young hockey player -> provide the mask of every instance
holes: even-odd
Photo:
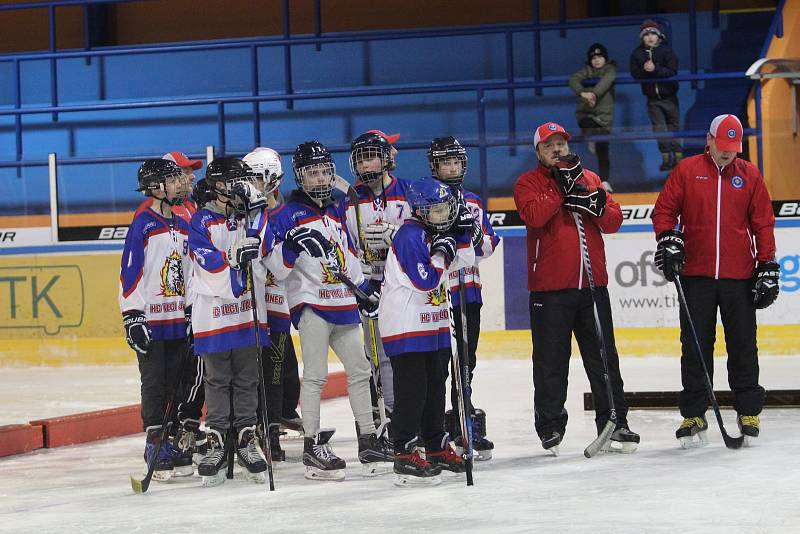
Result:
[[[396,231],[411,214],[406,197],[408,182],[396,178],[389,173],[393,161],[392,154],[393,149],[386,137],[378,133],[368,132],[357,137],[351,144],[350,161],[351,172],[358,181],[354,186],[359,198],[358,206],[354,206],[351,199],[345,198],[347,203],[348,227],[360,252],[362,268],[372,288],[378,292],[383,279],[383,272],[388,251]],[[393,404],[392,369],[381,342],[376,319],[363,319],[364,340],[368,357],[373,362],[379,362],[379,371],[387,419],[391,419]],[[377,350],[377,356],[372,352]]]
[[[245,477],[259,483],[265,482],[266,462],[257,442],[256,435],[258,396],[258,356],[255,337],[257,331],[263,347],[269,343],[265,318],[259,317],[259,325],[254,325],[250,291],[256,291],[256,300],[263,299],[263,280],[249,280],[247,264],[269,253],[273,241],[271,232],[263,213],[256,217],[251,228],[245,228],[243,217],[248,210],[263,204],[263,197],[254,184],[252,170],[238,158],[218,158],[208,165],[205,180],[204,207],[192,217],[189,244],[194,261],[194,286],[195,298],[192,317],[196,353],[204,359],[207,414],[206,419],[208,451],[198,466],[198,473],[204,477],[204,485],[211,486],[224,483],[227,460],[225,437],[231,424],[231,391],[233,399],[233,424],[235,432],[238,463],[245,468]]]
[[[334,429],[320,429],[320,394],[327,380],[327,353],[330,345],[344,365],[347,375],[350,404],[361,433],[358,437],[359,460],[363,463],[362,474],[369,476],[389,471],[379,464],[391,460],[378,441],[372,416],[369,387],[370,365],[363,355],[359,311],[375,314],[377,298],[364,278],[349,235],[342,206],[331,198],[336,171],[331,155],[322,144],[312,140],[298,146],[293,158],[295,179],[298,186],[284,206],[271,214],[271,223],[278,239],[266,265],[278,279],[284,279],[292,322],[299,329],[303,359],[303,378],[301,401],[305,439],[303,461],[308,479],[339,480],[344,478],[345,461],[333,454],[329,441]],[[352,290],[342,282],[340,275],[345,276],[369,297],[357,302]]]
[[[446,284],[450,271],[473,265],[476,258],[468,235],[460,231],[457,236],[449,233],[458,213],[457,200],[447,186],[430,177],[409,184],[408,197],[413,217],[407,220],[395,235],[386,262],[379,316],[383,345],[393,367],[395,399],[393,417],[395,484],[438,483],[442,468],[457,473],[465,472],[465,464],[454,449],[444,428],[446,366],[451,354],[450,326]],[[425,460],[419,454],[418,431],[425,446]]]
[[[180,169],[172,162],[160,159],[149,159],[142,164],[138,172],[139,190],[152,200],[150,206],[137,211],[127,234],[121,262],[119,301],[128,343],[137,354],[141,380],[141,416],[147,433],[145,455],[146,463],[152,457],[161,434],[167,400],[172,390],[178,386],[181,359],[193,357],[187,354],[187,333],[184,311],[187,301],[186,290],[191,273],[187,244],[189,229],[187,221],[173,215],[172,209],[183,202],[184,189]],[[183,477],[193,473],[191,454],[186,458],[170,440],[161,446],[153,480],[168,480],[173,473]],[[185,417],[193,417],[199,420],[200,406],[194,405],[194,412],[184,412]],[[176,402],[184,399],[184,391],[176,391]]]
[[[470,235],[475,252],[476,262],[460,272],[466,288],[466,304],[468,354],[464,356],[462,344],[457,345],[459,357],[467,361],[469,368],[469,379],[471,384],[476,364],[476,353],[480,331],[480,321],[482,302],[480,275],[478,263],[492,254],[501,240],[495,233],[478,195],[463,188],[463,182],[467,169],[467,151],[453,136],[434,138],[428,150],[428,158],[432,176],[449,186],[459,201],[459,214],[455,226]],[[486,413],[482,410],[471,406],[471,413],[473,433],[473,448],[476,460],[491,460],[494,444],[486,438]],[[455,437],[457,446],[461,442],[458,405],[455,383],[451,382],[451,403],[454,408],[446,413],[447,430]],[[450,276],[450,292],[453,308],[455,330],[460,333],[462,328],[459,288],[459,271],[451,271]]]

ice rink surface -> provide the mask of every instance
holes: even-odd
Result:
[[[345,398],[323,403],[323,424],[338,427],[332,442],[335,451],[348,462],[347,479],[341,483],[304,480],[301,439],[285,439],[288,462],[275,465],[275,493],[237,477],[216,488],[201,488],[199,477],[152,484],[146,495],[133,495],[128,476],[142,476],[144,434],[26,454],[0,459],[0,532],[21,533],[152,532],[375,532],[537,532],[636,533],[649,532],[800,533],[800,510],[796,496],[800,481],[800,409],[766,409],[762,415],[762,435],[754,447],[727,451],[710,410],[709,447],[682,451],[673,435],[681,419],[676,411],[634,410],[629,415],[630,427],[643,436],[639,451],[631,455],[607,453],[587,460],[581,451],[595,437],[593,414],[582,410],[582,394],[589,388],[579,359],[572,359],[568,405],[570,419],[558,459],[543,451],[532,429],[532,386],[530,361],[480,361],[475,380],[475,405],[486,410],[489,436],[496,444],[494,459],[475,465],[475,486],[466,488],[464,480],[447,478],[441,486],[430,488],[396,488],[390,475],[369,479],[361,478],[350,406]],[[34,418],[138,402],[138,372],[132,367],[110,367],[4,369],[0,376],[0,399],[4,407],[2,425]],[[675,358],[626,358],[620,362],[627,391],[679,390],[679,361]],[[762,384],[769,389],[795,389],[800,371],[800,357],[761,358]],[[733,411],[722,411],[729,434],[738,435]],[[724,360],[717,359],[717,389],[725,389]]]

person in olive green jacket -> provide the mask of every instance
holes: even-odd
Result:
[[[599,134],[609,134],[612,128],[615,102],[615,91],[616,63],[608,58],[608,52],[605,46],[599,43],[595,43],[590,46],[587,52],[587,64],[570,77],[569,86],[577,96],[576,118],[584,136],[588,137]],[[603,186],[609,193],[612,189],[609,183],[610,175],[609,142],[605,141],[593,142],[589,141],[589,149],[597,155],[599,175],[603,181]]]

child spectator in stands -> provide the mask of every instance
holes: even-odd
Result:
[[[648,114],[655,132],[674,131],[679,130],[680,120],[678,96],[678,81],[657,81],[660,79],[674,77],[678,71],[678,58],[672,49],[664,43],[665,37],[657,23],[647,19],[640,27],[640,44],[632,53],[630,59],[630,70],[633,77],[642,80],[642,92],[647,98]],[[662,157],[661,171],[669,171],[683,156],[680,140],[676,138],[662,138],[657,141]]]
[[[576,119],[584,135],[589,139],[592,135],[609,134],[613,123],[615,96],[616,62],[608,58],[607,48],[602,43],[594,43],[588,48],[586,65],[571,75],[569,86],[578,97],[576,109]],[[589,150],[597,155],[600,175],[604,189],[608,192],[613,192],[609,182],[610,174],[609,143],[605,141],[589,142]]]

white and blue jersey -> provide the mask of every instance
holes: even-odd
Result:
[[[246,229],[242,220],[205,208],[200,210],[192,217],[189,238],[189,247],[192,255],[194,271],[193,290],[195,294],[192,317],[195,346],[195,351],[198,355],[229,350],[255,344],[254,324],[251,303],[250,281],[245,267],[234,269],[230,267],[227,252],[233,244],[246,236],[257,236],[261,238],[260,257],[268,256],[274,244],[274,238],[264,210],[254,218],[251,229]],[[254,268],[256,301],[264,301],[264,280]],[[263,346],[269,342],[266,315],[260,315],[258,328]]]
[[[484,208],[479,196],[470,191],[463,189],[461,193],[465,203],[476,220],[481,222],[484,237],[481,243],[474,247],[475,255],[475,263],[463,269],[467,303],[482,303],[481,284],[479,263],[493,254],[500,242],[501,238],[497,236],[489,220],[488,214]],[[450,275],[450,287],[453,306],[460,306],[458,275],[458,271],[452,271]]]
[[[275,246],[265,265],[277,280],[284,280],[284,287],[292,323],[297,327],[303,310],[308,306],[327,322],[334,324],[361,324],[360,316],[354,293],[336,277],[321,259],[312,257],[307,254],[298,254],[284,246],[283,237],[293,228],[301,226],[315,229],[321,233],[333,247],[339,271],[347,275],[355,284],[363,287],[366,283],[347,227],[344,204],[331,202],[319,208],[303,191],[295,190],[285,204],[273,210],[270,214],[272,228],[276,237]]]
[[[457,238],[458,246],[457,256],[447,270],[441,253],[430,257],[431,236],[420,221],[412,218],[406,221],[396,234],[387,258],[379,308],[379,327],[385,352],[389,358],[411,352],[430,352],[450,348],[450,322],[445,281],[449,272],[475,263],[475,254],[468,235]]]

